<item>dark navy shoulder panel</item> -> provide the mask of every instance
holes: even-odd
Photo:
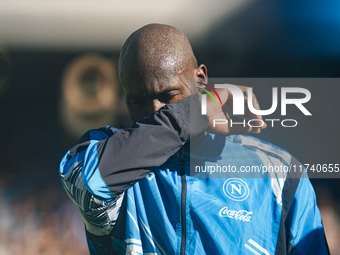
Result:
[[[92,140],[98,140],[96,141],[104,140],[112,136],[117,129],[112,128],[108,126],[104,126],[100,128],[87,131],[76,143],[70,150],[70,157],[71,157],[82,151],[86,150]]]

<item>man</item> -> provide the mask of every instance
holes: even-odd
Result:
[[[67,153],[60,164],[60,174],[64,189],[79,208],[84,221],[90,254],[329,254],[313,189],[308,179],[290,175],[273,178],[229,178],[227,174],[220,178],[198,178],[190,175],[190,161],[206,166],[214,164],[225,165],[276,165],[287,166],[298,163],[286,151],[252,137],[230,134],[235,133],[260,132],[260,128],[223,126],[213,127],[211,119],[217,118],[230,119],[230,95],[227,90],[219,90],[223,107],[216,106],[208,101],[208,117],[200,115],[200,101],[196,96],[198,89],[190,87],[190,80],[195,79],[205,83],[208,69],[203,65],[198,65],[187,38],[177,29],[168,25],[152,24],[141,28],[129,37],[122,48],[119,63],[119,76],[126,94],[126,100],[131,117],[136,123],[129,129],[119,130],[109,127],[89,131]],[[245,117],[260,119],[248,111]],[[241,197],[231,192],[243,193]]]

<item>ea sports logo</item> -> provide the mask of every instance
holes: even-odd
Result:
[[[226,180],[223,185],[223,191],[226,196],[231,199],[235,201],[242,201],[246,199],[249,195],[249,190],[248,186],[243,180],[236,178],[231,178],[227,180]]]

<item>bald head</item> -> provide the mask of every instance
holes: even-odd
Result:
[[[174,27],[166,25],[156,24],[151,24],[143,27],[132,33],[121,49],[118,67],[118,73],[126,95],[126,101],[131,118],[136,121],[167,104],[176,102],[191,95],[190,84],[190,79],[199,77],[205,79],[207,71],[204,65],[197,66],[197,62],[188,39],[181,31]]]
[[[143,78],[158,77],[169,77],[175,74],[180,74],[184,72],[189,68],[197,68],[197,62],[191,47],[190,43],[184,33],[172,26],[159,24],[149,24],[139,29],[130,35],[121,49],[118,69],[120,78],[124,86],[124,76],[132,74],[142,76]]]

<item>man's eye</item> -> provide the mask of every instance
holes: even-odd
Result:
[[[166,104],[171,102],[172,99],[176,96],[178,95],[176,94],[167,94],[163,95],[160,95],[158,98],[159,101],[163,103],[167,103]]]

